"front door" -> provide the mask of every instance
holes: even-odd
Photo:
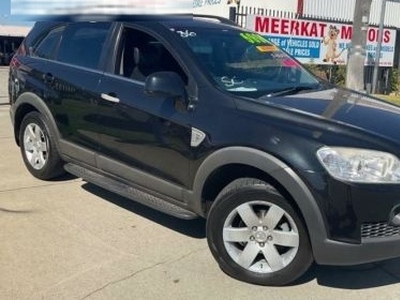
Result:
[[[163,193],[168,193],[167,183],[183,187],[187,186],[189,181],[189,163],[191,152],[190,148],[192,115],[187,109],[180,108],[174,100],[166,97],[150,96],[144,92],[144,83],[147,76],[152,73],[159,71],[175,71],[180,74],[183,80],[187,81],[185,74],[169,52],[165,48],[161,42],[146,33],[133,29],[124,29],[125,36],[122,40],[121,53],[117,68],[117,74],[104,74],[100,89],[103,97],[99,106],[103,128],[100,138],[100,152],[104,157],[99,157],[99,166],[108,172],[123,177],[144,187],[148,186]],[[180,198],[179,191],[170,193],[172,197]]]

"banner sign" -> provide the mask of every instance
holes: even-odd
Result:
[[[193,8],[206,6],[217,5],[223,3],[225,3],[226,0],[224,2],[221,0],[193,0]]]
[[[296,19],[289,19],[256,15],[247,15],[246,27],[263,35],[303,63],[314,64],[337,64],[342,65],[347,63],[348,49],[350,47],[353,30],[352,25],[345,24]],[[383,39],[381,47],[380,62],[380,66],[393,67],[396,36],[396,30],[384,28]],[[375,65],[376,50],[380,30],[376,27],[369,27],[367,31],[366,58],[365,65]]]

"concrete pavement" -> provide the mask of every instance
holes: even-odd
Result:
[[[8,67],[0,66],[0,105],[3,105],[8,103],[8,85],[7,81],[8,75]]]
[[[277,288],[255,286],[237,281],[227,276],[220,270],[210,254],[205,237],[205,224],[203,220],[183,221],[162,214],[108,192],[71,176],[67,176],[57,181],[47,182],[34,179],[24,167],[18,147],[14,143],[7,105],[1,104],[0,110],[0,299],[216,299],[400,299],[400,259],[358,267],[346,268],[315,266],[293,286]],[[0,68],[0,102],[4,103],[6,80],[6,72]]]

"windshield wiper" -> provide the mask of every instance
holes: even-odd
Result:
[[[321,85],[316,85],[318,86],[297,86],[280,90],[273,92],[271,92],[261,97],[262,98],[267,98],[280,96],[287,95],[291,95],[296,94],[303,91],[308,90],[317,90],[321,89]]]

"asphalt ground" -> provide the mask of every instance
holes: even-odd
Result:
[[[19,150],[14,141],[9,115],[7,92],[7,69],[0,68],[0,283],[0,299],[151,299],[335,299],[400,299],[400,259],[353,267],[339,267],[313,266],[308,273],[295,283],[286,287],[261,287],[240,282],[229,277],[221,271],[209,252],[205,236],[205,224],[204,220],[184,221],[170,217],[118,196],[72,176],[67,176],[52,182],[41,181],[32,177],[24,167]]]

